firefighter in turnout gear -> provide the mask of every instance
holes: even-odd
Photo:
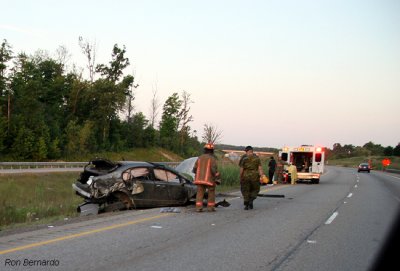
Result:
[[[219,178],[220,174],[218,170],[216,158],[214,155],[214,145],[211,143],[209,143],[204,146],[204,154],[198,157],[193,169],[193,173],[195,173],[195,179],[193,183],[197,185],[196,206],[196,211],[200,213],[203,209],[203,200],[206,189],[208,190],[208,194],[207,211],[215,211],[215,188],[218,177]]]
[[[241,190],[244,200],[245,210],[253,209],[253,202],[257,197],[260,190],[260,183],[263,177],[265,176],[261,165],[261,160],[257,155],[253,153],[253,149],[250,145],[245,148],[245,153],[240,159],[239,165],[240,167],[240,174]]]

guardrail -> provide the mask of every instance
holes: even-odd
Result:
[[[70,168],[83,167],[88,163],[86,162],[0,162],[0,169],[21,169],[42,168]]]
[[[81,167],[83,168],[89,162],[0,162],[0,170],[7,169],[24,169],[45,168],[77,168]],[[180,162],[155,162],[162,164],[175,168]]]

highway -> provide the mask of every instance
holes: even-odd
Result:
[[[60,225],[27,231],[0,235],[0,270],[122,270],[274,270],[367,270],[373,263],[396,217],[400,203],[400,176],[381,172],[359,173],[354,169],[329,166],[318,185],[299,184],[295,185],[279,185],[272,187],[262,187],[262,194],[284,194],[285,198],[259,197],[255,202],[255,210],[243,210],[242,200],[239,192],[224,196],[232,205],[226,208],[218,207],[216,212],[195,213],[193,206],[179,207],[180,213],[162,213],[160,208],[153,209],[125,211]]]

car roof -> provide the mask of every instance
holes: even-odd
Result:
[[[161,163],[157,163],[140,161],[121,161],[117,163],[119,164],[119,169],[124,170],[128,168],[135,167],[140,167],[159,168],[164,168],[169,170],[177,174],[181,175],[180,173],[173,168],[172,168]]]
[[[142,161],[119,161],[118,164],[122,165],[120,166],[125,166],[130,167],[135,166],[139,167],[141,166],[152,167],[153,165],[151,163]]]

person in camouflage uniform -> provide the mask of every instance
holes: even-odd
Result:
[[[260,159],[257,155],[253,153],[253,149],[250,145],[245,148],[245,154],[241,157],[239,162],[240,170],[240,174],[241,190],[244,200],[245,210],[253,209],[253,202],[257,197],[260,190],[260,182],[265,175],[264,175]]]

